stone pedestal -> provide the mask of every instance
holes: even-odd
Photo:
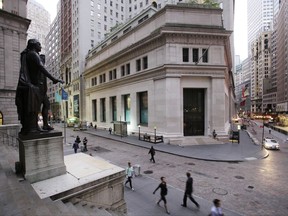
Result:
[[[55,131],[47,133],[46,137],[44,133],[33,136],[26,137],[19,135],[19,154],[21,169],[24,176],[30,183],[34,183],[40,181],[54,177],[65,174],[66,172],[66,167],[64,163],[63,144],[63,139],[62,132]]]

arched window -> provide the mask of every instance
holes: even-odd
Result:
[[[0,125],[3,125],[3,115],[1,111],[0,112]]]

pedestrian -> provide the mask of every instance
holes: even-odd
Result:
[[[125,186],[126,186],[129,181],[130,187],[132,190],[133,192],[134,190],[134,188],[132,186],[132,180],[134,173],[133,167],[131,166],[131,162],[128,162],[128,167],[126,169],[126,175],[127,181],[126,179]]]
[[[223,211],[222,213],[221,202],[219,199],[214,199],[213,201],[214,205],[211,209],[211,211],[209,215],[210,216],[224,216]]]
[[[216,139],[217,135],[215,129],[214,129],[212,133],[213,134],[213,138]]]
[[[86,137],[84,137],[83,142],[84,147],[83,151],[85,152],[89,151],[87,149],[87,145],[88,141]]]
[[[148,153],[149,154],[151,154],[150,163],[152,160],[154,164],[155,162],[154,156],[155,154],[155,150],[153,146],[152,145]]]
[[[78,144],[78,146],[81,141],[79,136],[77,134],[77,138],[76,136],[75,142],[79,143]]]
[[[109,131],[110,135],[112,132],[112,128],[110,126]]]
[[[161,178],[161,182],[158,187],[154,190],[153,194],[155,194],[155,193],[160,187],[160,196],[161,196],[158,202],[157,201],[157,205],[160,205],[161,200],[162,201],[164,202],[164,206],[167,214],[171,214],[170,213],[167,208],[167,201],[165,196],[168,194],[167,183],[166,185],[165,177],[161,177],[160,180]]]
[[[191,173],[189,172],[186,173],[187,178],[185,190],[183,199],[183,203],[181,204],[183,207],[187,207],[187,196],[199,209],[200,207],[200,206],[195,200],[192,195],[193,191],[193,178],[191,177]]]
[[[72,147],[74,150],[75,155],[76,154],[78,149],[79,149],[79,143],[75,141]]]

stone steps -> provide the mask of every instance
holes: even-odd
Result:
[[[53,201],[50,198],[40,199],[29,182],[24,179],[21,175],[16,175],[15,170],[15,162],[19,160],[18,148],[14,145],[6,145],[1,142],[0,143],[1,152],[0,150],[0,216],[31,216],[29,215],[37,216],[80,216],[78,215],[88,216],[96,215],[103,216],[125,216],[125,214],[123,213],[110,210],[108,211],[103,208],[98,208],[92,204],[89,204],[83,201],[77,199],[75,203],[68,202],[64,204],[61,200]]]

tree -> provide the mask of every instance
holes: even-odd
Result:
[[[219,8],[220,4],[216,2],[213,0],[204,0],[203,4],[206,5],[210,6],[214,8]]]

